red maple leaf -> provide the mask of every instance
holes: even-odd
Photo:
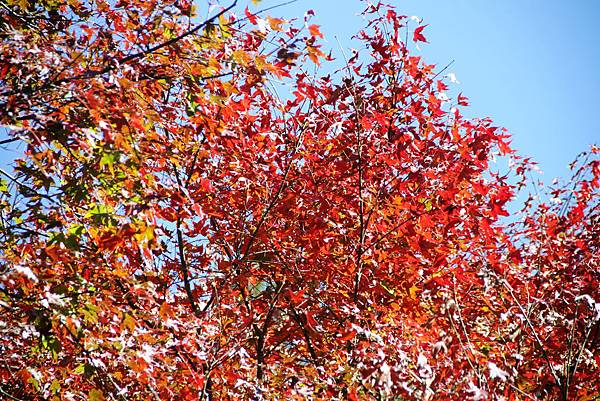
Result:
[[[413,33],[413,41],[416,42],[426,42],[427,44],[427,40],[425,37],[422,33],[422,31],[429,25],[424,25],[416,28]]]

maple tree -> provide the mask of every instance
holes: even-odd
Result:
[[[466,97],[451,98],[446,76],[408,51],[414,42],[427,42],[423,26],[382,4],[366,4],[367,25],[357,36],[365,48],[344,56],[341,70],[326,75],[318,67],[332,58],[322,50],[320,27],[311,23],[309,11],[299,24],[242,9],[234,2],[220,7],[196,6],[191,1],[11,0],[2,3],[0,30],[0,123],[11,131],[0,144],[23,144],[23,154],[0,181],[0,396],[9,399],[351,399],[563,399],[596,399],[600,388],[599,208],[600,160],[594,147],[573,165],[574,175],[566,184],[548,189],[551,201],[531,198],[520,213],[510,217],[506,206],[526,180],[533,163],[516,155],[509,145],[509,135],[486,119],[466,119],[461,113]],[[513,173],[501,174],[492,168],[494,157],[509,158]]]

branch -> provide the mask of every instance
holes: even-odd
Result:
[[[29,192],[22,194],[28,197],[38,196],[42,198],[46,199],[55,204],[61,204],[51,196],[43,194],[36,190],[21,182],[15,178],[10,174],[4,170],[0,168],[0,175],[5,175],[8,179],[21,188]]]
[[[183,234],[181,228],[181,218],[178,216],[176,230],[178,250],[179,259],[181,267],[182,274],[184,282],[184,287],[193,312],[198,318],[200,315],[200,311],[195,301],[192,291],[189,278],[189,271],[184,251]]]
[[[472,369],[477,375],[478,382],[480,382],[482,376],[479,368],[480,364],[476,354],[475,354],[473,345],[470,339],[463,319],[462,314],[458,300],[456,288],[456,278],[453,274],[453,298],[455,305],[460,325],[468,346],[469,353],[471,354],[471,357],[465,352],[468,362]],[[453,321],[453,317],[448,309],[448,316],[450,320],[451,325],[457,336],[462,347],[460,348],[465,348],[462,341],[461,337],[456,328]],[[470,359],[473,358],[474,362]]]
[[[286,181],[293,162],[303,136],[304,128],[300,133],[297,139],[292,152],[290,160],[284,172],[281,183],[277,191],[273,197],[268,205],[263,212],[259,221],[256,227],[253,231],[247,245],[246,246],[242,255],[242,259],[245,259],[253,244],[257,236],[258,232],[264,223],[267,216],[273,208],[286,185]]]
[[[30,94],[46,89],[50,86],[82,79],[92,78],[109,72],[114,70],[119,66],[144,57],[161,49],[169,46],[189,36],[194,34],[226,13],[237,5],[237,0],[234,0],[232,4],[213,16],[207,19],[193,28],[171,39],[139,52],[114,60],[113,64],[105,67],[100,70],[86,72],[75,76],[59,79],[55,81],[49,81],[37,88],[28,88],[18,91],[9,91],[1,93],[0,96],[9,96],[17,93]]]
[[[300,327],[302,331],[305,341],[307,345],[307,348],[313,361],[313,363],[316,367],[316,361],[319,359],[315,351],[310,338],[310,334],[306,326],[302,320],[300,316],[291,302],[290,300],[290,306],[294,319]]]
[[[0,145],[2,145],[14,142],[21,140],[21,138],[8,138],[10,139],[0,140]]]
[[[5,392],[1,386],[0,389],[0,393],[1,393],[6,396],[12,400],[19,401],[25,401],[25,400],[15,397]]]
[[[592,320],[586,334],[583,342],[576,357],[575,362],[572,368],[572,372],[567,377],[567,387],[566,392],[568,392],[568,387],[571,382],[574,378],[580,362],[582,357],[582,355],[590,338],[590,335],[594,326],[599,327],[600,321],[599,321],[594,324],[594,320]]]
[[[163,48],[173,44],[195,33],[205,26],[209,24],[213,21],[221,16],[236,6],[238,0],[234,0],[232,4],[218,13],[203,22],[192,29],[181,34],[169,40],[154,46],[148,49],[123,58],[118,60],[118,64],[122,64],[127,63],[136,59],[145,57],[145,56]],[[106,67],[105,70],[108,69],[107,72],[115,68],[114,65],[110,67]]]
[[[263,374],[263,366],[265,357],[264,348],[267,333],[277,302],[285,283],[280,283],[267,313],[261,329],[258,334],[257,347],[257,380],[262,380]]]
[[[564,392],[561,381],[550,361],[549,357],[543,344],[538,334],[520,302],[517,299],[512,288],[507,280],[497,278],[508,291],[523,316],[533,335],[536,343],[537,343],[542,353],[544,359],[556,384],[559,388],[564,398]]]
[[[291,0],[286,2],[285,2],[273,5],[274,6],[267,7],[252,13],[255,16],[277,8],[291,4],[296,2],[299,0]],[[244,21],[248,20],[250,17],[246,17],[238,19],[237,19],[231,23],[225,24],[225,26],[229,27],[234,24]]]
[[[357,95],[351,86],[345,81],[346,90],[352,97],[352,101],[354,108],[354,114],[356,135],[358,164],[358,175],[357,179],[359,207],[359,241],[357,249],[356,266],[356,272],[353,293],[353,299],[355,304],[357,303],[360,284],[362,278],[363,270],[362,256],[365,250],[363,248],[367,227],[365,223],[365,211],[363,194],[364,180],[363,175],[364,171],[362,150],[363,146],[362,139],[362,128],[359,116],[361,115],[357,101]],[[352,72],[349,62],[344,51],[340,44],[347,70]],[[349,78],[353,79],[353,75]]]
[[[363,251],[365,252],[383,240],[393,232],[405,224],[413,220],[414,220],[422,215],[426,214],[426,212],[420,212],[422,213],[417,213],[407,218],[394,226],[386,232],[383,234],[377,239],[368,245]]]

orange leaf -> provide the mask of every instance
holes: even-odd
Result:
[[[357,332],[354,330],[352,330],[347,333],[341,338],[340,337],[340,341],[348,341],[352,339],[356,336]]]
[[[322,33],[320,31],[319,26],[315,24],[312,24],[308,26],[308,29],[311,35],[311,36],[323,38],[324,37]]]
[[[287,22],[283,19],[279,18],[275,18],[268,16],[266,18],[268,22],[271,29],[275,31],[283,31],[282,27],[281,26]]]

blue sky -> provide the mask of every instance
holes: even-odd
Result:
[[[496,124],[507,128],[513,135],[513,145],[521,153],[539,162],[546,182],[557,176],[568,177],[567,165],[591,144],[600,142],[600,128],[595,123],[600,113],[600,3],[592,0],[565,1],[553,0],[390,0],[400,14],[420,16],[428,26],[424,32],[430,43],[422,45],[420,53],[428,63],[437,64],[440,68],[455,60],[449,71],[454,72],[461,83],[458,90],[468,97],[471,105],[465,114],[480,117],[491,116]],[[321,26],[327,40],[326,47],[339,49],[336,36],[344,47],[352,45],[349,39],[362,25],[361,17],[355,15],[365,7],[359,0],[300,0],[270,12],[274,14],[301,18],[305,10],[312,9],[317,15],[313,21]],[[283,0],[262,0],[259,9],[280,3]]]

